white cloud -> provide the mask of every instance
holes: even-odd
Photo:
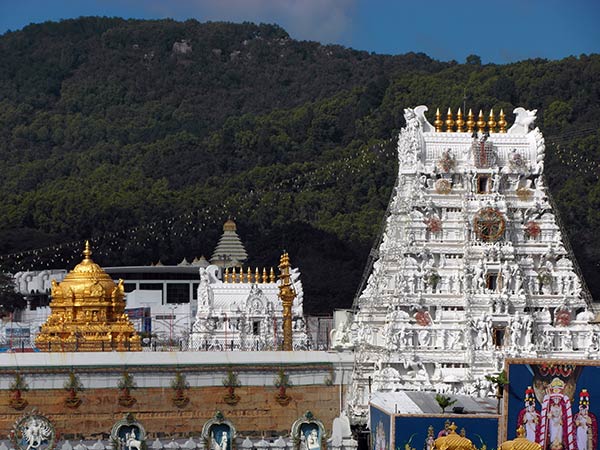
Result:
[[[339,41],[351,31],[352,21],[352,16],[356,8],[356,0],[167,0],[151,0],[138,3],[141,8],[148,9],[164,17],[172,17],[180,20],[190,18],[195,18],[200,21],[225,21],[240,22],[245,21],[269,23],[276,23],[282,26],[293,38],[303,40],[312,40],[328,43]]]

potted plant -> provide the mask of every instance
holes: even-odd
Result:
[[[137,389],[137,385],[134,380],[132,375],[126,370],[122,373],[122,376],[117,385],[118,389],[122,392],[121,393],[118,398],[118,403],[122,406],[127,407],[131,406],[136,403],[136,399],[131,396],[131,390]]]
[[[174,390],[175,394],[173,398],[173,402],[177,407],[182,408],[186,406],[189,402],[189,397],[185,396],[185,391],[189,388],[189,384],[186,379],[185,375],[178,371],[175,375],[171,382],[171,388]]]
[[[20,372],[16,372],[15,375],[14,381],[10,384],[9,389],[11,393],[11,396],[9,401],[9,405],[13,408],[17,410],[22,410],[28,405],[28,401],[22,397],[22,392],[28,391],[29,387],[25,380],[24,376],[21,375]]]
[[[68,394],[65,400],[65,406],[72,408],[77,408],[81,404],[82,400],[78,397],[77,393],[83,391],[83,386],[78,376],[72,371],[69,374],[69,378],[64,382],[64,388]]]
[[[227,372],[227,376],[222,380],[223,386],[227,387],[227,393],[224,397],[225,402],[231,405],[235,405],[239,402],[240,398],[239,396],[235,394],[235,388],[240,387],[241,384],[237,375],[230,367]]]
[[[277,376],[274,381],[274,385],[278,388],[278,392],[276,395],[276,400],[280,405],[285,406],[290,403],[291,397],[287,393],[287,388],[291,387],[292,385],[288,375],[285,372],[283,368],[280,368]]]

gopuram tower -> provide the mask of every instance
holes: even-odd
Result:
[[[63,351],[141,351],[140,338],[125,312],[124,290],[122,282],[115,284],[108,274],[90,258],[92,253],[88,242],[86,241],[83,260],[59,283],[53,280],[51,293],[52,299],[50,305],[51,313],[36,339],[36,347],[42,351],[58,352]]]
[[[350,413],[356,422],[364,419],[370,391],[418,390],[478,396],[490,395],[495,387],[484,377],[502,371],[505,357],[534,357],[578,359],[599,357],[600,327],[593,320],[592,304],[560,226],[544,182],[544,139],[538,128],[531,130],[536,112],[517,107],[515,122],[509,129],[503,111],[497,119],[492,111],[488,116],[448,112],[444,120],[438,110],[433,126],[424,116],[427,106],[405,109],[406,126],[400,133],[398,144],[399,171],[395,192],[389,205],[385,228],[365,288],[355,302],[355,316],[333,332],[332,347],[355,350],[355,364],[349,398]]]

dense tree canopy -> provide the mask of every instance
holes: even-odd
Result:
[[[482,65],[478,55],[471,55],[465,64],[437,62],[422,54],[387,56],[292,40],[282,28],[272,25],[127,20],[90,17],[35,25],[0,36],[0,253],[13,270],[62,266],[78,259],[79,239],[95,238],[95,258],[103,265],[171,263],[211,254],[226,217],[235,218],[254,265],[275,265],[284,247],[303,273],[307,311],[316,313],[350,305],[381,223],[396,177],[396,134],[403,125],[403,109],[421,104],[440,109],[464,107],[512,111],[517,105],[538,110],[538,123],[547,138],[547,179],[594,297],[600,297],[600,280],[595,276],[600,255],[600,189],[597,164],[600,157],[600,55],[583,55],[558,61],[528,60],[508,65]],[[188,41],[189,51],[176,51],[174,43]]]

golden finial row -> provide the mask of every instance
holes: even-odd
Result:
[[[246,273],[241,266],[237,272],[235,267],[232,267],[230,272],[230,268],[226,268],[223,278],[224,283],[276,283],[276,277],[273,268],[271,267],[268,276],[266,268],[262,269],[262,276],[257,266],[253,275],[251,268],[248,266]]]
[[[476,126],[478,132],[485,132],[487,125],[487,130],[491,133],[507,133],[507,123],[505,119],[505,115],[502,108],[500,111],[499,119],[496,123],[493,108],[490,112],[488,120],[486,121],[482,110],[480,110],[476,120],[475,116],[470,108],[467,115],[467,119],[465,122],[461,109],[459,108],[456,115],[456,121],[454,118],[450,107],[447,112],[446,121],[442,120],[442,116],[438,107],[434,124],[436,132],[442,132],[444,124],[448,133],[453,132],[464,132],[473,133]],[[499,129],[496,131],[496,126]]]

